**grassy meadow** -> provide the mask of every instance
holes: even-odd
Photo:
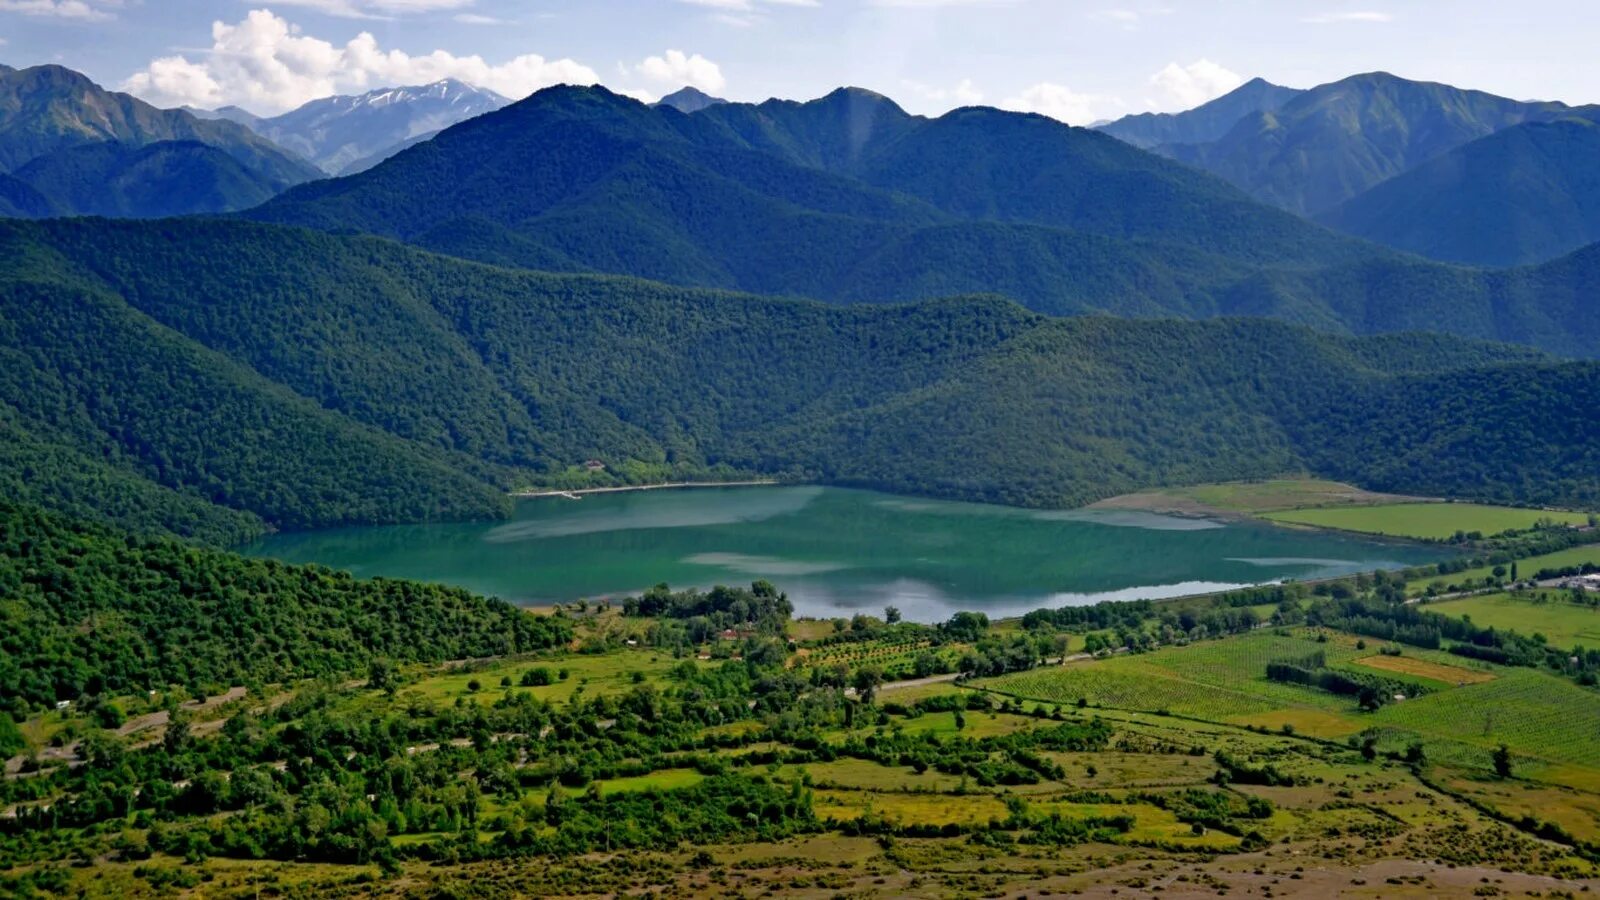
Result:
[[[1600,646],[1600,608],[1571,603],[1569,592],[1556,590],[1537,591],[1501,592],[1430,602],[1427,606],[1428,610],[1458,617],[1468,617],[1478,625],[1516,631],[1526,635],[1542,635],[1554,646],[1567,648]]]
[[[1402,503],[1365,506],[1329,507],[1285,510],[1263,513],[1262,518],[1282,523],[1303,525],[1394,537],[1438,540],[1450,538],[1458,532],[1475,533],[1491,536],[1514,530],[1528,529],[1543,521],[1553,521],[1573,525],[1586,525],[1589,516],[1584,513],[1538,510],[1465,503]]]

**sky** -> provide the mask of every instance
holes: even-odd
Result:
[[[456,77],[517,98],[555,83],[598,83],[649,101],[688,84],[732,100],[811,99],[842,85],[870,88],[924,115],[975,103],[1043,113],[1077,125],[1139,112],[1189,109],[1255,76],[1305,88],[1360,72],[1379,70],[1521,98],[1600,103],[1600,4],[1593,0],[1116,0],[383,0],[0,0],[0,61],[15,67],[57,62],[162,106],[241,106],[257,114],[276,114],[322,96]]]

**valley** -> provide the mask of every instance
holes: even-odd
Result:
[[[762,898],[1575,897],[1600,890],[1600,177],[1600,118],[1576,72],[1600,18],[1563,0],[1353,9],[1231,2],[1099,10],[1058,3],[549,0],[297,0],[278,9],[92,0],[1,2],[0,159],[0,898],[758,900]]]

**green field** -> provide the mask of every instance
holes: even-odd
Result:
[[[1092,704],[1127,709],[1161,711],[1217,721],[1260,715],[1287,708],[1337,710],[1352,706],[1348,701],[1323,693],[1268,681],[1264,676],[1268,661],[1324,651],[1330,666],[1355,659],[1358,654],[1352,643],[1318,643],[1303,630],[1287,636],[1267,631],[1151,652],[1033,670],[980,683],[984,688],[1071,706],[1081,698]]]
[[[1531,578],[1543,569],[1558,569],[1577,566],[1587,563],[1600,565],[1600,544],[1590,544],[1523,559],[1517,561],[1519,576],[1523,578]],[[1408,595],[1420,595],[1430,584],[1436,585],[1442,590],[1452,584],[1465,584],[1471,581],[1481,581],[1492,576],[1494,566],[1485,566],[1445,575],[1436,575],[1409,581],[1406,587]]]
[[[1258,481],[1233,482],[1166,488],[1119,496],[1093,504],[1100,508],[1136,508],[1196,512],[1223,512],[1256,514],[1269,511],[1313,507],[1391,503],[1412,498],[1370,492],[1341,482],[1304,478],[1283,478]]]
[[[1279,522],[1398,537],[1446,539],[1458,532],[1479,532],[1486,536],[1530,528],[1539,522],[1549,520],[1574,525],[1586,524],[1589,516],[1584,513],[1546,511],[1463,503],[1403,503],[1383,505],[1289,510],[1263,514],[1263,518]]]
[[[1404,729],[1437,741],[1465,743],[1479,749],[1482,761],[1497,744],[1504,743],[1518,754],[1557,763],[1566,763],[1600,769],[1600,693],[1580,687],[1571,681],[1531,669],[1495,667],[1496,680],[1468,685],[1383,707],[1380,711],[1362,716],[1376,725]]]
[[[1475,624],[1513,631],[1529,636],[1542,633],[1553,646],[1569,649],[1579,646],[1588,647],[1600,646],[1600,610],[1570,603],[1566,591],[1551,590],[1516,594],[1496,593],[1437,602],[1426,605],[1428,610],[1454,616],[1469,616]],[[1544,602],[1534,602],[1534,596],[1548,597]]]
[[[491,702],[503,696],[506,688],[501,682],[509,676],[512,689],[518,693],[528,693],[546,702],[563,702],[579,696],[622,693],[635,687],[635,677],[657,682],[682,661],[660,651],[639,649],[597,655],[567,654],[545,658],[497,662],[486,666],[465,668],[426,674],[402,689],[419,693],[428,699],[453,701],[458,698]],[[550,685],[526,688],[519,683],[524,673],[535,668],[547,668],[556,678]],[[558,676],[563,669],[568,674],[564,680]],[[473,682],[478,682],[479,690],[470,689]]]
[[[1373,656],[1375,644],[1357,651],[1354,637],[1334,634],[1327,643],[1316,643],[1303,629],[1290,636],[1262,632],[1140,654],[1030,671],[981,682],[985,689],[1072,706],[1080,697],[1095,705],[1180,715],[1220,722],[1278,727],[1290,723],[1298,732],[1321,737],[1340,737],[1369,729],[1391,730],[1393,747],[1420,738],[1435,753],[1482,767],[1494,747],[1503,742],[1520,755],[1550,763],[1600,769],[1600,694],[1545,672],[1472,663],[1449,654],[1406,648],[1403,658],[1495,675],[1482,683],[1448,686],[1435,679],[1408,679],[1403,673],[1385,670],[1382,674],[1395,679],[1425,681],[1437,689],[1432,694],[1385,706],[1376,713],[1360,713],[1351,699],[1265,679],[1265,666],[1269,660],[1323,650],[1331,667],[1359,669],[1354,660]]]

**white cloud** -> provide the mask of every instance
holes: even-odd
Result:
[[[907,90],[930,103],[948,108],[977,105],[982,102],[984,95],[975,85],[971,79],[963,79],[952,87],[942,87],[923,83],[915,80],[903,79],[901,83]]]
[[[716,92],[725,89],[726,81],[717,64],[697,53],[690,55],[678,50],[669,49],[662,55],[648,57],[632,69],[633,73],[659,87],[670,89],[691,86],[707,92]]]
[[[1128,7],[1106,8],[1089,13],[1089,17],[1094,20],[1114,24],[1128,30],[1136,30],[1149,18],[1171,14],[1174,10],[1170,6],[1138,7]]]
[[[1229,92],[1244,83],[1242,76],[1204,58],[1185,66],[1173,61],[1152,76],[1149,81],[1159,92],[1159,98],[1151,103],[1152,107],[1162,109],[1190,109]]]
[[[350,18],[367,19],[379,19],[402,15],[460,9],[473,5],[476,0],[275,0],[280,5],[311,8],[328,15]]]
[[[460,13],[453,16],[453,20],[459,23],[473,25],[498,25],[511,24],[506,20],[486,15],[471,13]]]
[[[1124,106],[1118,98],[1105,95],[1080,93],[1062,85],[1045,82],[1029,87],[1018,94],[1001,101],[1000,106],[1005,109],[1021,112],[1037,113],[1071,124],[1085,125],[1103,118]]]
[[[1393,20],[1392,15],[1386,12],[1368,10],[1360,11],[1332,12],[1305,17],[1301,21],[1312,24],[1369,23],[1387,23]]]
[[[816,8],[822,5],[820,0],[677,0],[682,4],[707,10],[709,20],[732,27],[747,28],[768,21],[767,7]]]
[[[883,7],[915,9],[924,8],[937,8],[996,5],[1013,5],[1019,0],[871,0],[871,5]]]
[[[557,83],[591,84],[599,81],[595,71],[570,59],[551,60],[529,53],[493,66],[479,56],[456,56],[440,49],[417,57],[400,50],[383,50],[373,35],[365,31],[341,46],[302,33],[299,28],[267,10],[253,10],[239,24],[212,23],[213,46],[197,61],[180,55],[158,58],[126,80],[120,88],[159,105],[194,105],[208,108],[233,103],[260,112],[277,112],[293,108],[310,100],[339,93],[359,93],[379,86],[429,83],[454,77],[516,99]]]
[[[84,21],[96,21],[110,19],[114,17],[104,6],[114,6],[119,4],[103,2],[98,5],[92,4],[86,0],[0,0],[0,12],[15,12],[32,16],[74,19]]]

